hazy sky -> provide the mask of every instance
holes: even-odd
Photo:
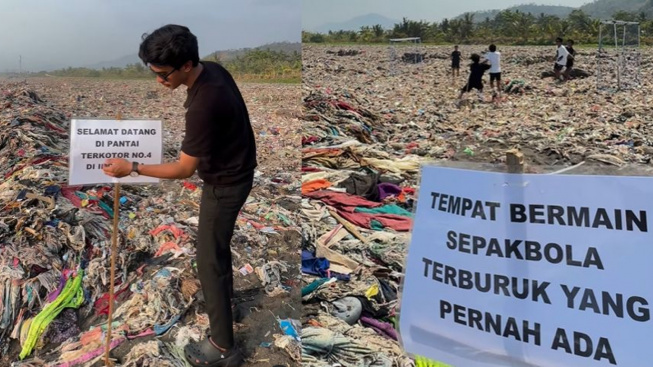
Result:
[[[479,0],[381,0],[302,0],[302,19],[303,29],[310,30],[327,23],[346,21],[357,16],[373,13],[379,14],[395,20],[400,20],[404,17],[413,20],[439,21],[444,18],[451,18],[466,12],[506,8],[515,5],[535,3],[541,5],[562,5],[576,7],[593,1],[591,0],[495,0],[491,1]]]
[[[169,23],[185,25],[198,37],[200,57],[217,50],[259,46],[267,43],[286,41],[299,42],[301,38],[301,0],[64,0],[0,0],[0,72],[18,69],[20,54],[24,70],[37,71],[52,67],[83,66],[117,59],[124,56],[137,53],[142,34]]]

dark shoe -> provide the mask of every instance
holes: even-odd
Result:
[[[239,367],[244,363],[244,359],[239,349],[235,346],[226,352],[222,352],[211,342],[209,337],[208,337],[199,342],[188,343],[184,349],[186,359],[193,367]]]

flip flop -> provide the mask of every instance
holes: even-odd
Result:
[[[187,361],[194,367],[239,367],[244,363],[244,359],[238,348],[234,346],[234,347],[225,353],[222,352],[214,346],[209,337],[208,337],[198,342],[192,342],[185,346],[184,350]]]

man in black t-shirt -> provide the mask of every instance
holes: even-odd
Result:
[[[103,172],[112,177],[123,177],[129,174],[172,179],[190,178],[196,170],[204,182],[200,207],[196,257],[198,274],[204,295],[211,333],[205,340],[185,346],[185,356],[192,366],[240,366],[245,360],[234,342],[232,305],[233,289],[233,277],[230,245],[236,219],[252,188],[255,167],[257,166],[255,140],[246,105],[235,82],[229,73],[221,65],[210,62],[199,62],[197,39],[186,27],[177,25],[166,25],[145,36],[140,46],[139,57],[156,75],[158,83],[173,90],[181,85],[187,86],[185,133],[179,158],[176,162],[153,165],[145,165],[121,159],[108,159]]]
[[[458,99],[461,100],[464,93],[469,92],[473,89],[477,89],[479,100],[483,101],[482,94],[483,88],[484,88],[482,79],[485,71],[490,69],[491,65],[488,64],[488,60],[484,60],[483,64],[480,61],[480,55],[476,54],[472,54],[470,58],[472,60],[472,64],[470,64],[470,73],[469,78],[467,83],[461,90]]]
[[[460,64],[461,53],[458,49],[458,45],[454,45],[454,50],[451,55],[452,65],[452,77],[456,77],[459,76]]]

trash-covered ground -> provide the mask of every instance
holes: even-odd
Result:
[[[114,118],[120,113],[123,119],[150,118],[163,120],[165,160],[176,159],[183,136],[185,87],[172,93],[151,80],[107,80],[48,78],[0,81],[0,216],[0,366],[104,366],[114,186],[67,186],[69,118]],[[299,183],[299,145],[300,87],[296,85],[240,85],[249,110],[257,139],[259,165],[252,192],[238,220],[232,244],[237,319],[235,325],[236,341],[243,346],[248,366],[297,365],[300,353],[299,342],[292,337],[301,312],[298,289],[300,276]],[[122,185],[120,196],[120,232],[116,265],[115,303],[111,357],[121,366],[185,366],[182,347],[190,340],[205,336],[209,322],[203,311],[202,296],[196,276],[194,246],[202,181],[195,175],[188,180],[162,180],[161,185]]]
[[[649,166],[653,150],[651,112],[651,49],[643,49],[641,88],[623,91],[610,90],[596,92],[595,50],[579,49],[574,67],[579,69],[571,81],[560,83],[545,75],[553,68],[555,47],[499,47],[502,57],[502,94],[493,96],[486,72],[484,93],[479,96],[474,92],[465,94],[460,102],[456,98],[467,80],[471,53],[483,53],[487,46],[460,46],[463,58],[460,76],[453,79],[450,73],[452,47],[430,46],[396,48],[397,59],[392,63],[388,46],[336,46],[304,45],[303,50],[302,215],[303,245],[302,280],[303,312],[303,349],[305,365],[327,365],[335,363],[353,367],[361,359],[369,366],[404,366],[412,363],[402,350],[397,335],[398,300],[409,236],[420,164],[429,161],[496,166],[505,163],[506,150],[516,148],[523,152],[529,172],[553,171],[572,166],[626,168]],[[414,65],[408,61],[421,58],[425,61]]]

